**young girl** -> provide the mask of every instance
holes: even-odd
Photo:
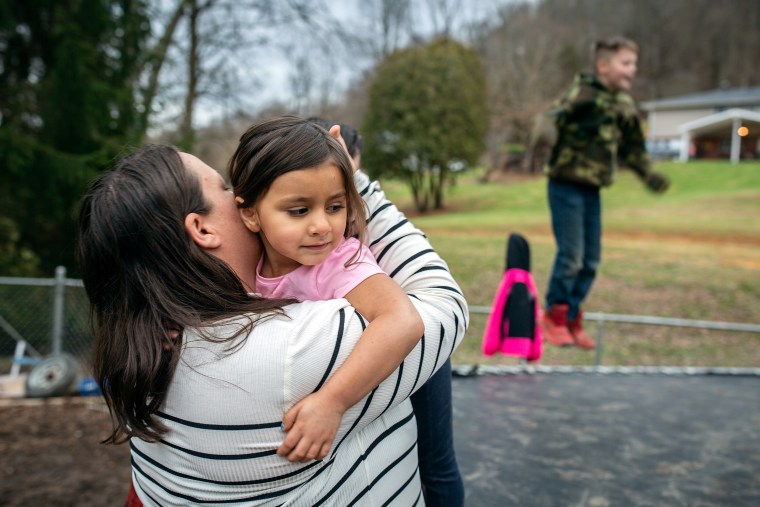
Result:
[[[369,322],[361,339],[341,368],[312,394],[297,404],[284,415],[283,428],[288,434],[278,452],[292,461],[306,461],[326,457],[344,412],[364,397],[393,371],[420,339],[424,331],[422,320],[409,298],[397,284],[378,267],[370,252],[360,241],[366,225],[363,203],[353,183],[353,166],[343,146],[324,129],[307,120],[294,117],[282,117],[253,125],[241,138],[240,143],[228,166],[230,178],[243,221],[250,230],[259,234],[264,246],[264,254],[257,268],[256,291],[266,297],[289,297],[304,300],[346,298]]]

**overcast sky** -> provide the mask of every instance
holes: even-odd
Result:
[[[326,51],[313,44],[303,44],[312,34],[280,29],[271,37],[281,45],[292,45],[292,50],[283,55],[283,51],[263,51],[255,47],[250,48],[250,54],[239,56],[240,65],[235,66],[242,72],[236,81],[245,83],[251,92],[244,90],[237,98],[224,103],[218,99],[198,101],[196,113],[196,126],[202,126],[241,107],[246,110],[261,109],[274,102],[280,102],[291,108],[298,100],[291,84],[291,79],[297,72],[295,62],[300,57],[305,59],[304,65],[309,65],[317,79],[330,82],[330,100],[337,100],[359,75],[376,63],[369,58],[359,59],[357,53],[336,44]],[[412,4],[413,29],[417,35],[428,37],[434,32],[434,24],[431,13],[431,4],[444,1],[457,6],[458,15],[454,24],[455,36],[461,39],[466,39],[463,29],[467,24],[496,18],[495,14],[499,7],[516,0],[410,0]],[[323,4],[338,24],[356,33],[368,29],[369,21],[366,9],[370,8],[368,0],[327,0]],[[325,95],[324,86],[317,85],[312,93]],[[167,109],[179,111],[170,105]]]

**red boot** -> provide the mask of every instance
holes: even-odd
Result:
[[[543,335],[548,342],[556,346],[569,346],[574,344],[574,340],[567,327],[567,314],[569,309],[568,305],[555,304],[550,307],[549,311],[543,313],[541,320]]]
[[[568,329],[572,336],[575,345],[584,349],[595,349],[595,342],[584,330],[582,326],[583,312],[579,310],[578,314],[573,320],[568,322]]]

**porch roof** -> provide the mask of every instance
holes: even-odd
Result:
[[[731,132],[735,120],[741,120],[742,124],[752,126],[760,127],[760,112],[751,111],[745,109],[733,108],[713,114],[682,124],[678,128],[681,133]]]

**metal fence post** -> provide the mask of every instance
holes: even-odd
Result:
[[[53,355],[60,355],[62,351],[63,317],[65,289],[66,269],[64,266],[58,266],[55,271],[55,276],[54,295],[52,321],[51,338],[51,347]]]
[[[599,313],[599,318],[597,322],[596,335],[596,345],[595,364],[596,368],[599,368],[601,364],[602,351],[603,345],[603,337],[604,315],[603,313]]]

